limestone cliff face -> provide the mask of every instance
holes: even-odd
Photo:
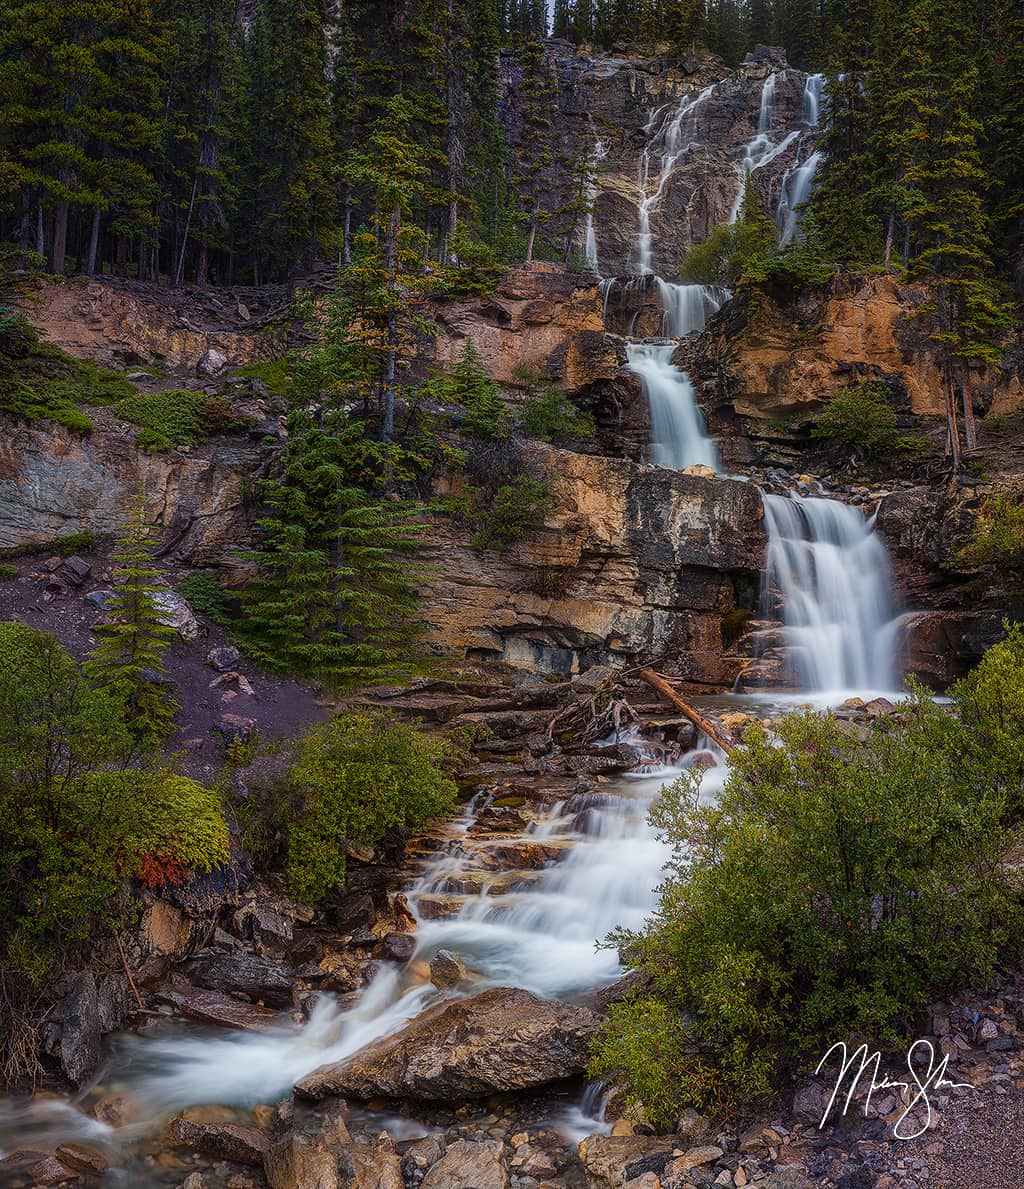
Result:
[[[757,433],[757,422],[811,417],[835,391],[861,380],[882,380],[888,384],[898,412],[926,416],[945,414],[938,354],[916,314],[929,295],[921,286],[900,284],[892,274],[857,278],[839,275],[825,290],[778,289],[756,301],[738,298],[727,305],[688,352],[686,361],[702,382],[703,397],[747,422],[747,430]],[[966,380],[977,413],[1014,411],[1024,400],[1024,378],[1012,367],[997,372],[983,368],[973,369]]]
[[[431,570],[422,590],[428,644],[439,652],[498,660],[550,672],[572,672],[596,663],[628,663],[646,656],[664,657],[670,669],[695,685],[716,688],[733,682],[739,663],[723,656],[722,619],[739,606],[752,607],[765,546],[761,502],[756,489],[745,483],[679,474],[626,461],[535,447],[535,462],[552,482],[555,506],[542,528],[504,554],[474,549],[469,531],[446,517],[433,520],[424,561]]]
[[[230,565],[235,551],[247,543],[252,518],[246,506],[247,487],[259,476],[263,465],[262,448],[244,439],[222,440],[192,452],[175,451],[150,455],[136,449],[130,428],[98,415],[94,432],[85,435],[45,421],[29,423],[6,417],[0,418],[0,548],[43,544],[55,537],[88,530],[100,534],[114,534],[123,527],[126,508],[141,489],[146,492],[147,516],[158,528],[163,549],[194,565]]]

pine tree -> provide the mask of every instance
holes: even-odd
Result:
[[[407,555],[416,544],[416,530],[400,506],[372,496],[353,479],[353,459],[363,435],[363,427],[335,407],[317,412],[301,407],[292,410],[282,476],[263,485],[260,491],[269,512],[258,524],[264,537],[259,548],[246,555],[259,571],[242,594],[245,620],[239,634],[252,658],[269,670],[313,677],[336,687],[376,680],[401,670],[413,627],[411,617],[415,604]]]
[[[144,501],[140,496],[132,508],[129,519],[110,557],[115,566],[114,596],[107,608],[107,620],[94,629],[101,640],[85,661],[85,672],[98,686],[110,689],[123,701],[129,730],[141,743],[153,745],[165,739],[171,730],[178,702],[161,679],[166,672],[164,657],[176,631],[162,622],[156,600],[160,573],[152,564],[150,528],[145,519]]]

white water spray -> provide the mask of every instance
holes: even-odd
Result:
[[[800,165],[787,173],[783,181],[782,191],[776,213],[776,223],[779,229],[780,246],[784,246],[792,240],[798,231],[802,208],[811,195],[817,171],[821,161],[822,154],[816,150]]]
[[[816,129],[819,125],[821,101],[825,79],[824,74],[816,73],[807,75],[803,97],[804,121],[811,129]]]
[[[719,310],[731,295],[725,287],[715,285],[683,284],[668,282],[657,276],[656,283],[660,303],[664,312],[662,329],[664,336],[678,338],[701,331],[710,317]]]
[[[703,416],[697,404],[694,389],[689,377],[672,363],[675,343],[645,342],[628,344],[627,352],[628,368],[640,377],[650,408],[652,434],[651,461],[656,465],[677,470],[694,465],[703,465],[718,470],[718,453],[713,439],[708,436]]]
[[[763,599],[770,605],[776,592],[781,597],[786,649],[793,671],[802,689],[817,694],[892,692],[898,687],[895,665],[896,640],[900,624],[893,605],[891,568],[884,544],[874,530],[874,518],[866,519],[858,509],[830,499],[765,494],[763,498],[769,543],[763,577]]]

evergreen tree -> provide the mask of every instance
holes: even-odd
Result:
[[[164,656],[175,635],[175,629],[162,623],[155,597],[161,587],[156,583],[161,573],[152,565],[150,528],[145,519],[144,503],[141,496],[132,508],[129,520],[112,553],[115,570],[114,598],[107,608],[107,620],[95,628],[100,641],[86,660],[85,672],[98,686],[110,689],[123,703],[129,728],[134,736],[145,744],[153,745],[164,739],[171,731],[178,703],[161,677],[166,673]]]

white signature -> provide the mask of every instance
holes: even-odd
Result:
[[[932,1112],[929,1091],[944,1087],[973,1089],[973,1084],[950,1081],[945,1077],[949,1056],[943,1056],[937,1063],[934,1048],[930,1041],[922,1039],[914,1042],[908,1050],[906,1060],[911,1080],[894,1080],[880,1072],[881,1052],[869,1053],[867,1044],[862,1044],[849,1055],[845,1042],[838,1042],[829,1048],[814,1071],[819,1074],[834,1054],[838,1053],[841,1063],[833,1090],[819,1124],[819,1130],[823,1128],[833,1110],[845,1079],[855,1069],[840,1114],[844,1116],[866,1071],[871,1068],[868,1090],[863,1109],[866,1116],[872,1095],[878,1090],[895,1089],[905,1090],[910,1100],[893,1126],[893,1137],[899,1140],[912,1140],[924,1133],[931,1124]],[[912,1111],[922,1102],[925,1108],[925,1120],[910,1134],[902,1129]],[[915,1066],[914,1054],[919,1051],[927,1056],[927,1065],[922,1070]]]

